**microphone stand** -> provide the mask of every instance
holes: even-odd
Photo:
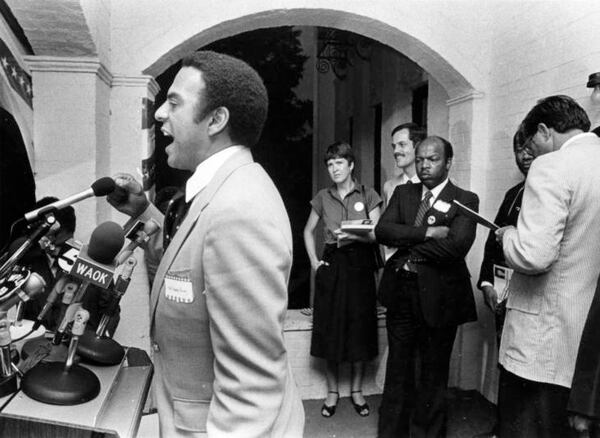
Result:
[[[101,386],[98,378],[91,370],[73,362],[79,338],[84,332],[86,323],[90,314],[83,308],[76,313],[72,331],[73,336],[69,346],[66,363],[58,362],[41,362],[24,374],[21,384],[21,388],[25,394],[35,400],[45,403],[56,405],[74,405],[84,403],[94,399],[100,392]]]
[[[10,322],[7,317],[7,311],[0,311],[0,397],[16,392],[18,388],[17,381],[17,375],[14,369],[14,365],[12,361],[12,357],[11,346],[12,342],[10,332]]]
[[[125,354],[125,349],[111,337],[105,335],[106,327],[116,312],[119,303],[129,284],[133,270],[137,263],[135,257],[129,257],[126,261],[121,273],[117,279],[113,289],[114,293],[105,313],[102,317],[95,332],[88,330],[80,337],[77,353],[84,359],[92,363],[100,365],[116,365],[121,362]]]
[[[2,278],[10,272],[10,271],[16,264],[19,259],[37,242],[48,232],[56,220],[51,211],[46,214],[42,223],[35,229],[21,246],[4,262],[0,268],[0,278]]]

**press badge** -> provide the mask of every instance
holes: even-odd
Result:
[[[194,301],[194,297],[191,279],[184,276],[179,276],[171,274],[167,274],[165,277],[165,297],[170,300],[180,303],[190,303]]]

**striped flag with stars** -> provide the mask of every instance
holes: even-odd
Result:
[[[13,55],[2,39],[0,39],[0,64],[11,87],[24,99],[28,106],[32,108],[32,85],[31,76],[23,69],[22,69]]]

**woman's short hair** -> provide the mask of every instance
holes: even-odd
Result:
[[[329,160],[339,158],[344,158],[348,161],[349,165],[355,162],[355,157],[351,146],[347,143],[338,141],[330,145],[327,149],[324,158],[324,162],[326,165]]]

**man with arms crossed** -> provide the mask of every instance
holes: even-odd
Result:
[[[477,319],[469,272],[464,259],[475,239],[476,223],[471,219],[459,213],[451,201],[456,200],[477,211],[479,202],[477,196],[454,185],[447,177],[452,163],[453,152],[451,144],[443,138],[432,136],[423,140],[416,148],[416,169],[422,184],[406,184],[396,187],[389,204],[375,228],[377,242],[399,248],[386,263],[380,284],[379,297],[382,304],[387,307],[386,322],[388,335],[389,353],[378,427],[378,438],[445,436],[447,415],[445,396],[448,379],[450,357],[458,325]],[[420,358],[419,369],[415,370],[415,356]]]
[[[170,239],[153,238],[146,250],[147,259],[160,259],[150,297],[150,329],[155,365],[155,393],[162,437],[243,437],[301,437],[303,432],[304,412],[291,371],[283,339],[283,327],[287,306],[287,287],[292,259],[292,240],[289,222],[282,200],[273,183],[261,166],[253,162],[250,149],[258,140],[266,117],[268,101],[265,87],[256,72],[239,59],[203,50],[183,59],[182,66],[168,92],[166,101],[156,112],[155,118],[162,123],[161,132],[174,140],[166,149],[169,167],[194,171],[186,186],[185,197],[190,209]],[[117,209],[139,220],[154,218],[161,224],[163,216],[146,198],[140,186],[129,175],[117,175],[117,183],[129,193],[126,201],[121,202],[113,195],[109,200]]]
[[[588,132],[590,123],[584,110],[569,96],[550,96],[538,102],[522,121],[525,137],[531,138],[530,147],[536,159],[532,164],[526,180],[522,206],[517,225],[501,228],[495,233],[501,243],[508,266],[514,270],[510,283],[506,318],[499,355],[501,370],[498,402],[500,437],[574,436],[574,430],[569,428],[566,409],[581,335],[600,272],[600,253],[597,246],[600,238],[600,139]]]

